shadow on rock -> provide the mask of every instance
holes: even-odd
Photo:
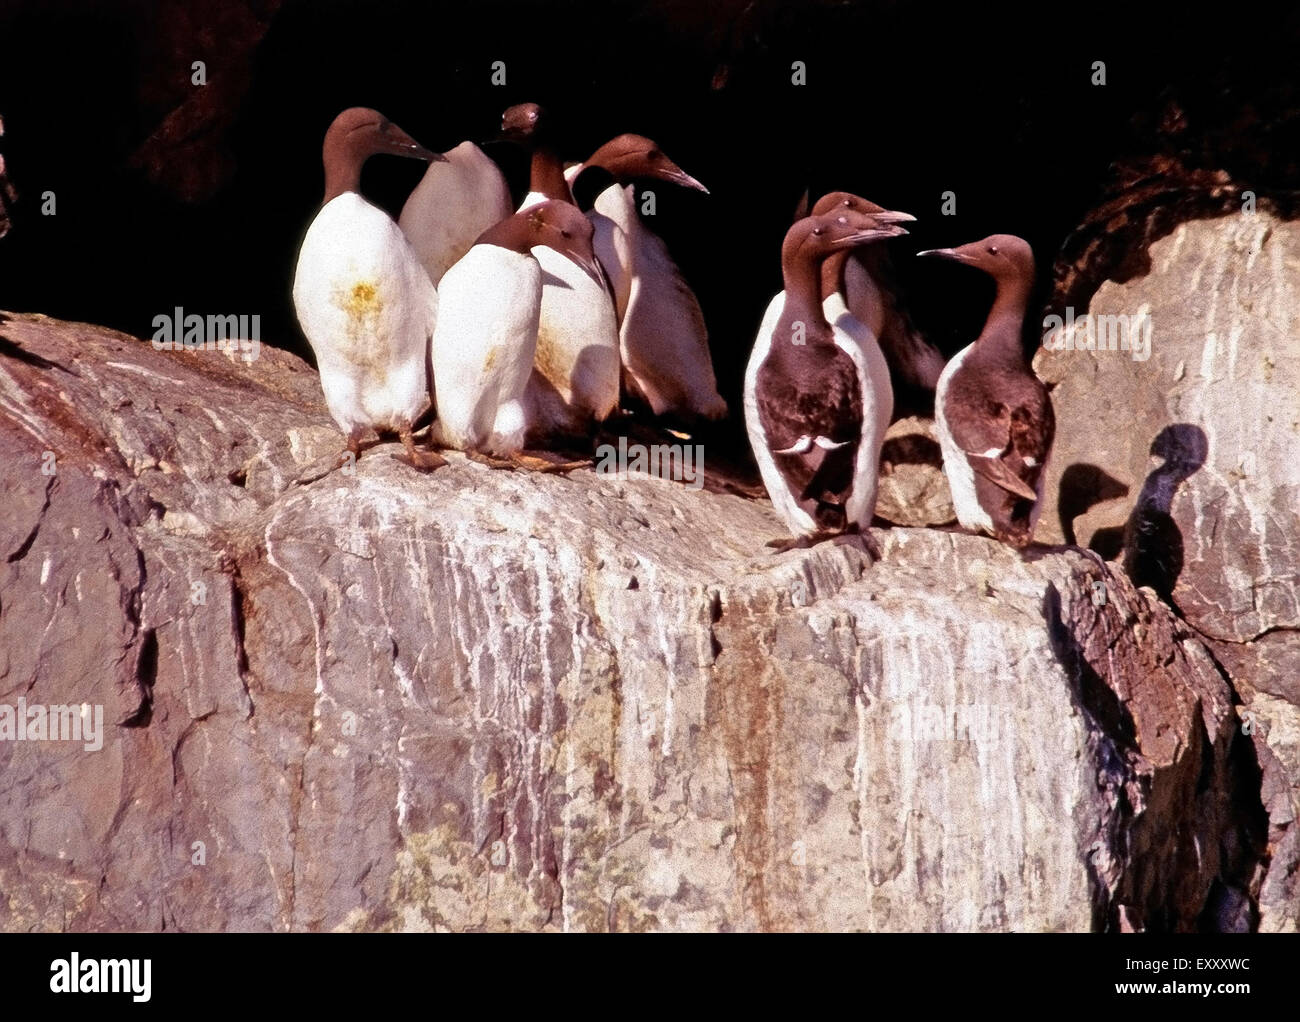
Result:
[[[1064,470],[1058,486],[1058,512],[1061,530],[1067,545],[1078,545],[1073,522],[1093,507],[1106,501],[1125,496],[1129,493],[1129,487],[1106,472],[1098,466],[1085,463],[1074,463]],[[1109,556],[1104,550],[1098,550],[1105,557]],[[1096,549],[1095,541],[1089,545]]]
[[[1208,454],[1208,440],[1203,430],[1191,424],[1173,424],[1161,430],[1152,443],[1149,454],[1163,459],[1163,463],[1148,474],[1124,531],[1124,567],[1135,586],[1152,588],[1165,602],[1171,602],[1171,594],[1184,565],[1184,546],[1181,532],[1171,514],[1172,502],[1180,484],[1203,466]]]

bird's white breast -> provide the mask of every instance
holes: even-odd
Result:
[[[943,465],[958,521],[965,528],[993,533],[993,523],[990,515],[978,502],[975,487],[975,473],[965,453],[955,441],[948,422],[946,409],[949,385],[953,376],[960,368],[966,358],[974,348],[973,344],[966,347],[950,360],[940,375],[936,390],[936,428],[943,457]]]
[[[753,452],[765,487],[776,511],[793,535],[811,535],[817,531],[817,523],[797,504],[771,454],[759,413],[756,394],[759,369],[771,350],[775,331],[784,309],[786,294],[782,290],[771,300],[760,325],[745,373],[743,399],[746,427]]]
[[[344,431],[357,427],[401,428],[420,413],[426,403],[425,350],[437,316],[437,293],[396,223],[385,213],[353,191],[333,198],[320,210],[305,234],[295,271],[293,298],[298,320],[316,356],[328,408]]]
[[[874,332],[852,315],[840,293],[835,293],[823,301],[823,313],[832,326],[836,344],[854,361],[861,390],[863,416],[861,438],[855,463],[853,490],[846,504],[847,518],[863,529],[868,527],[873,516],[878,483],[880,451],[893,413],[893,396],[888,367]]]
[[[498,415],[504,405],[522,400],[534,361],[541,294],[541,271],[535,258],[493,245],[476,245],[445,274],[440,291],[439,321],[433,337],[431,360],[433,365],[440,435],[448,445],[462,449],[492,449]]]
[[[619,396],[618,326],[614,303],[609,291],[565,256],[543,247],[533,250],[542,270],[543,289],[535,366],[539,375],[549,384],[555,398],[536,382],[530,386],[529,412],[540,428],[566,429],[574,426],[569,414],[603,420],[617,408]],[[543,193],[529,192],[519,207],[522,211],[549,200]]]
[[[619,394],[618,334],[614,306],[608,291],[568,258],[548,248],[537,248],[535,254],[542,270],[543,291],[538,332],[536,367],[559,393],[566,403],[603,420],[617,407]]]
[[[622,187],[612,184],[598,195],[592,208],[587,214],[594,227],[593,247],[610,283],[615,302],[617,320],[621,325],[626,314],[629,298],[634,262],[632,237],[641,228],[633,206],[633,186]]]

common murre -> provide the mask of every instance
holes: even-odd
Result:
[[[620,391],[619,337],[616,311],[610,287],[603,273],[597,281],[568,259],[551,250],[541,247],[535,254],[544,275],[534,374],[527,390],[528,415],[534,440],[542,443],[556,437],[584,436],[618,410]],[[502,135],[523,145],[531,152],[530,190],[520,207],[520,212],[547,200],[574,202],[554,140],[548,113],[535,103],[524,103],[510,108],[503,114]]]
[[[917,255],[941,257],[979,268],[993,277],[998,290],[980,336],[951,359],[939,379],[936,391],[936,424],[947,478],[959,523],[966,529],[982,531],[1016,547],[1029,545],[1042,505],[1042,493],[1055,427],[1054,416],[1047,388],[1029,368],[1020,334],[1036,268],[1031,248],[1022,238],[1009,235],[996,235],[960,247],[924,251]]]
[[[327,408],[347,438],[347,449],[338,464],[360,455],[360,443],[367,430],[395,432],[404,444],[406,460],[419,470],[431,470],[446,463],[436,452],[415,450],[412,425],[429,403],[426,356],[437,311],[437,292],[396,222],[359,194],[361,167],[372,154],[389,153],[428,160],[443,159],[422,146],[377,111],[358,107],[342,111],[327,130],[323,147],[325,202],[307,230],[299,252],[292,288],[297,318],[316,356]]]
[[[535,252],[543,246],[567,259],[596,280],[600,272],[592,248],[592,225],[574,205],[561,201],[547,201],[520,212],[489,229],[442,280],[438,321],[430,348],[439,415],[434,429],[442,445],[496,459],[511,459],[527,467],[537,467],[517,457],[523,449],[528,425],[525,392],[533,369],[544,277]]]
[[[577,201],[596,222],[596,252],[611,281],[618,317],[623,387],[630,397],[645,404],[655,416],[670,415],[684,420],[724,418],[728,408],[718,391],[703,311],[660,236],[647,226],[638,212],[636,180],[662,181],[707,194],[707,189],[665,155],[661,147],[651,139],[635,134],[623,134],[598,148],[585,163],[566,171]]]
[[[890,377],[895,397],[895,415],[917,412],[928,413],[936,385],[945,363],[943,356],[918,330],[908,313],[887,246],[871,245],[855,251],[848,257],[843,276],[843,293],[848,308],[876,337],[890,370]],[[849,192],[837,191],[824,196],[812,206],[812,215],[826,215],[849,209],[868,215],[897,215],[899,220],[886,222],[912,222],[915,218],[907,214],[890,213],[877,204]]]
[[[822,268],[825,261],[858,246],[907,233],[903,228],[850,211],[836,216],[807,217],[790,228],[782,247],[782,269],[785,288],[768,306],[747,368],[744,391],[747,432],[773,505],[796,540],[769,543],[782,549],[847,532],[866,532],[874,511],[880,448],[892,409],[892,397],[882,355],[870,334],[847,310],[837,293],[823,301]]]

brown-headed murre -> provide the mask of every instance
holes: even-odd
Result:
[[[428,160],[440,160],[376,110],[352,107],[338,115],[326,133],[323,148],[325,176],[324,203],[307,230],[299,252],[293,286],[293,299],[298,321],[315,354],[327,407],[347,438],[347,450],[338,463],[360,456],[360,443],[367,430],[395,432],[402,441],[409,464],[427,471],[447,463],[434,451],[416,451],[412,436],[413,423],[430,404],[425,361],[437,311],[437,292],[399,227],[388,214],[359,194],[362,164],[374,153],[388,153]]]
[[[585,163],[566,171],[577,202],[596,223],[596,252],[611,281],[618,318],[624,391],[659,416],[669,415],[685,421],[720,419],[728,413],[726,403],[718,392],[705,323],[700,305],[659,235],[647,227],[638,212],[635,180],[659,180],[708,194],[706,188],[666,156],[659,144],[643,136],[626,132],[598,148]]]
[[[439,290],[439,314],[430,354],[437,389],[438,419],[434,429],[443,445],[460,449],[473,457],[482,453],[507,462],[478,458],[502,466],[558,468],[551,463],[534,466],[521,456],[528,424],[524,398],[534,361],[544,277],[534,252],[541,245],[564,256],[596,280],[600,276],[592,244],[593,226],[573,204],[551,200],[529,208],[490,228],[445,275]]]
[[[975,266],[995,278],[996,295],[980,337],[952,358],[942,373],[936,391],[936,425],[943,454],[944,468],[959,523],[966,529],[983,531],[1018,548],[1030,544],[1042,503],[1042,490],[1055,429],[1054,416],[1046,386],[1034,374],[1026,361],[1020,333],[1034,281],[1035,265],[1031,247],[1021,238],[1009,235],[997,235],[956,248],[919,252]]]
[[[585,435],[618,410],[620,377],[618,324],[613,296],[602,271],[601,280],[593,280],[586,271],[550,248],[539,248],[534,254],[544,274],[534,373],[529,383],[527,401],[531,437],[541,443],[556,437]],[[523,145],[531,151],[530,190],[520,207],[521,212],[548,200],[574,202],[555,143],[549,115],[536,103],[525,103],[508,108],[503,115],[502,136]]]
[[[822,268],[829,259],[842,271],[844,254],[859,246],[908,233],[903,228],[849,210],[837,215],[805,218],[792,225],[782,246],[782,268],[785,288],[768,306],[747,367],[744,388],[746,424],[754,454],[773,505],[796,539],[769,543],[783,549],[847,532],[866,532],[874,512],[880,449],[893,407],[887,367],[872,334],[844,307],[839,280],[832,280],[831,293],[823,296]]]
[[[903,300],[887,246],[872,245],[854,252],[849,258],[844,271],[844,297],[849,309],[877,338],[889,368],[895,399],[895,414],[900,415],[915,411],[927,413],[944,364],[943,355],[919,333]],[[887,214],[883,207],[852,193],[837,191],[823,196],[812,208],[811,215],[825,215],[848,209],[867,215]],[[898,214],[904,223],[916,219],[906,214]]]

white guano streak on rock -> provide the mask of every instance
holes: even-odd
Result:
[[[1291,336],[1294,316],[1293,304],[1288,295],[1288,279],[1284,247],[1281,243],[1275,243],[1269,247],[1269,258],[1270,266],[1269,283],[1271,294],[1266,315],[1279,314],[1283,317],[1282,322],[1273,324],[1282,336]],[[1293,268],[1300,272],[1300,263]]]
[[[164,380],[184,389],[188,386],[184,381],[137,364],[111,361],[107,361],[102,364],[108,367],[126,371],[153,379]]]
[[[568,896],[568,882],[574,866],[574,853],[572,818],[577,806],[580,792],[574,788],[579,773],[576,752],[577,737],[573,732],[576,722],[569,718],[564,732],[559,735],[564,755],[563,774],[565,801],[559,812],[561,831],[560,860],[558,864],[561,897],[560,914],[562,932],[572,932],[575,908],[572,898]],[[587,595],[586,568],[576,547],[561,547],[556,552],[553,562],[558,565],[562,578],[568,580],[575,590],[574,615],[579,622],[585,620],[583,605]],[[581,625],[570,630],[571,666],[564,693],[566,706],[580,705],[580,697],[575,696],[584,677],[583,638]]]
[[[316,698],[313,710],[314,722],[319,720],[320,702],[322,698],[326,698],[323,674],[323,645],[321,612],[309,595],[308,591],[277,557],[272,537],[281,516],[292,502],[285,502],[271,515],[263,533],[263,543],[267,552],[267,561],[283,574],[290,586],[300,594],[307,605],[313,628],[314,654],[316,673],[314,692]]]
[[[1180,225],[1168,247],[1164,248],[1156,257],[1156,264],[1161,275],[1165,275],[1177,259],[1188,236],[1185,225]],[[1193,293],[1199,289],[1199,278],[1194,277],[1188,280],[1188,290]]]
[[[573,903],[571,898],[565,896],[571,867],[574,861],[571,819],[578,793],[574,788],[573,783],[577,776],[576,765],[575,741],[567,735],[564,741],[565,755],[564,777],[566,792],[565,804],[561,809],[562,827],[561,860],[559,864],[559,871],[561,879],[561,928],[564,933],[572,932]]]
[[[669,615],[656,615],[655,633],[659,650],[662,655],[665,675],[665,688],[662,719],[662,736],[659,754],[666,759],[672,756],[674,725],[675,692],[677,684],[676,653],[669,631],[670,627],[680,626],[680,622],[672,621]],[[641,567],[648,581],[647,592],[657,595],[665,591],[659,566],[647,563]]]
[[[535,644],[531,650],[525,645],[532,663],[540,663],[542,684],[536,695],[528,683],[527,672],[521,672],[519,685],[522,729],[526,745],[525,762],[529,775],[526,779],[526,789],[530,805],[531,839],[534,872],[545,858],[547,837],[545,821],[548,815],[545,810],[546,784],[550,775],[549,736],[553,735],[553,704],[556,697],[549,640],[554,626],[556,593],[551,576],[551,566],[547,551],[540,541],[530,537],[527,544],[532,557],[536,587],[533,595],[534,605],[539,611],[534,635]],[[539,697],[541,701],[541,728],[534,730],[526,725],[532,715],[533,703]],[[569,609],[566,605],[559,608],[565,619],[569,618]]]
[[[1200,370],[1200,375],[1203,380],[1212,380],[1214,376],[1214,366],[1217,349],[1217,336],[1212,327],[1212,320],[1211,325],[1207,332],[1202,354]]]
[[[9,414],[11,418],[35,438],[43,446],[48,446],[49,442],[38,427],[40,418],[30,417],[26,404],[27,394],[6,371],[0,368],[0,408]]]
[[[270,470],[275,491],[280,493],[284,488],[284,475],[277,466],[277,460],[274,456],[271,439],[257,434],[258,451],[266,467]]]
[[[868,709],[862,683],[854,692],[854,703],[858,725],[857,736],[857,748],[853,768],[853,781],[856,798],[857,811],[856,815],[862,868],[864,879],[869,887],[871,883],[871,857],[868,837],[869,831],[866,820],[866,800],[868,796],[866,765],[868,746]]]

